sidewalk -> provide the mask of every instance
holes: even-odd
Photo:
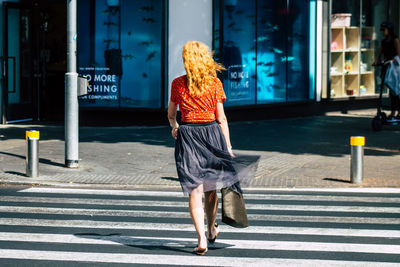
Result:
[[[387,126],[380,132],[373,132],[370,125],[375,110],[353,111],[349,114],[331,113],[324,116],[278,120],[230,123],[230,130],[234,152],[262,155],[256,176],[251,185],[252,188],[286,187],[290,188],[317,187],[400,187],[400,126]],[[80,169],[64,169],[64,126],[16,124],[0,126],[0,183],[105,186],[120,188],[180,188],[174,162],[174,141],[170,135],[170,130],[168,126],[148,127],[80,127]],[[36,179],[25,177],[25,130],[40,130],[40,162],[39,167],[40,177]],[[365,136],[366,140],[364,163],[364,181],[362,185],[350,184],[350,136]]]

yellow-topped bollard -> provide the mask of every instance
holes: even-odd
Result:
[[[362,184],[363,176],[363,161],[364,151],[365,141],[365,137],[359,136],[354,136],[350,138],[351,152],[351,164],[350,177],[351,183]]]
[[[32,177],[34,178],[39,176],[39,145],[40,131],[31,130],[30,131],[26,131],[26,143],[27,141],[26,150],[26,174],[28,177]]]
[[[26,139],[31,138],[40,139],[40,132],[35,130],[29,130],[31,131],[26,131]]]

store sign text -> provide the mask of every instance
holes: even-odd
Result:
[[[79,69],[81,74],[87,77],[89,83],[88,88],[88,95],[79,98],[82,100],[88,100],[86,99],[93,100],[118,100],[119,92],[119,79],[118,75],[109,74],[109,68],[105,67],[83,67]]]
[[[229,82],[228,80],[229,98],[231,100],[242,100],[249,99],[250,97],[250,84],[249,71],[246,70],[246,65],[234,65],[228,67],[228,76]]]

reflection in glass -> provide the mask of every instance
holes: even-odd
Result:
[[[310,96],[309,81],[309,47],[310,3],[306,0],[279,1],[255,0],[248,1],[226,0],[223,6],[223,30],[221,34],[223,43],[222,49],[223,63],[227,69],[224,78],[224,88],[227,94],[228,100],[227,104],[236,106],[240,105],[307,100],[315,96]]]
[[[121,107],[160,107],[161,103],[160,95],[161,85],[161,28],[162,6],[160,1],[154,0],[140,1],[142,0],[128,0],[122,1],[121,14],[121,48],[123,52],[122,59],[122,63],[124,71],[124,75],[121,81]]]
[[[298,0],[294,1],[291,1],[287,12],[288,34],[287,42],[288,52],[286,59],[288,66],[288,90],[288,101],[294,101],[310,99],[310,93],[308,89],[309,83],[308,77],[309,55],[309,47],[308,43],[309,37],[309,9],[308,0]]]
[[[336,1],[332,1],[332,12],[331,12],[333,17],[337,14],[349,14],[351,15],[350,20],[350,26],[360,26],[360,0],[334,0]]]
[[[255,104],[255,62],[256,58],[255,51],[255,1],[245,1],[229,0],[224,2],[223,30],[224,34],[223,47],[223,64],[227,70],[224,74],[224,89],[227,96],[226,106],[238,105]]]
[[[363,63],[362,67],[364,68],[361,83],[364,86],[367,93],[373,93],[378,94],[380,89],[381,79],[381,67],[373,67],[372,64],[375,60],[375,55],[377,55],[381,45],[381,41],[384,39],[384,35],[380,30],[380,24],[387,19],[381,14],[387,14],[387,11],[396,9],[394,0],[389,6],[389,1],[371,0],[366,1],[364,0],[362,8],[362,25],[361,48],[362,49],[361,56]],[[395,22],[396,18],[391,17],[389,21]],[[384,93],[388,92],[387,87],[384,87]]]
[[[286,34],[285,19],[286,3],[281,1],[276,1],[272,2],[268,1],[258,1],[257,12],[258,10],[257,33],[258,33],[257,40],[257,103],[282,102],[286,102]]]
[[[154,0],[143,1],[137,0],[81,0],[78,9],[79,23],[78,27],[79,37],[78,47],[79,59],[79,73],[89,77],[89,95],[80,98],[81,106],[110,107],[138,107],[161,108],[161,60],[162,2]]]

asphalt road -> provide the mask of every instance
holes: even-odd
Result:
[[[318,266],[400,266],[400,189],[394,189],[310,189],[298,190],[276,189],[267,191],[247,192],[245,197],[251,227],[243,229],[236,229],[220,223],[221,233],[214,246],[210,246],[207,255],[203,257],[194,255],[192,251],[196,244],[196,238],[187,207],[187,198],[181,192],[161,191],[137,191],[69,188],[27,187],[0,186],[0,266],[120,266],[145,265],[174,266]]]

